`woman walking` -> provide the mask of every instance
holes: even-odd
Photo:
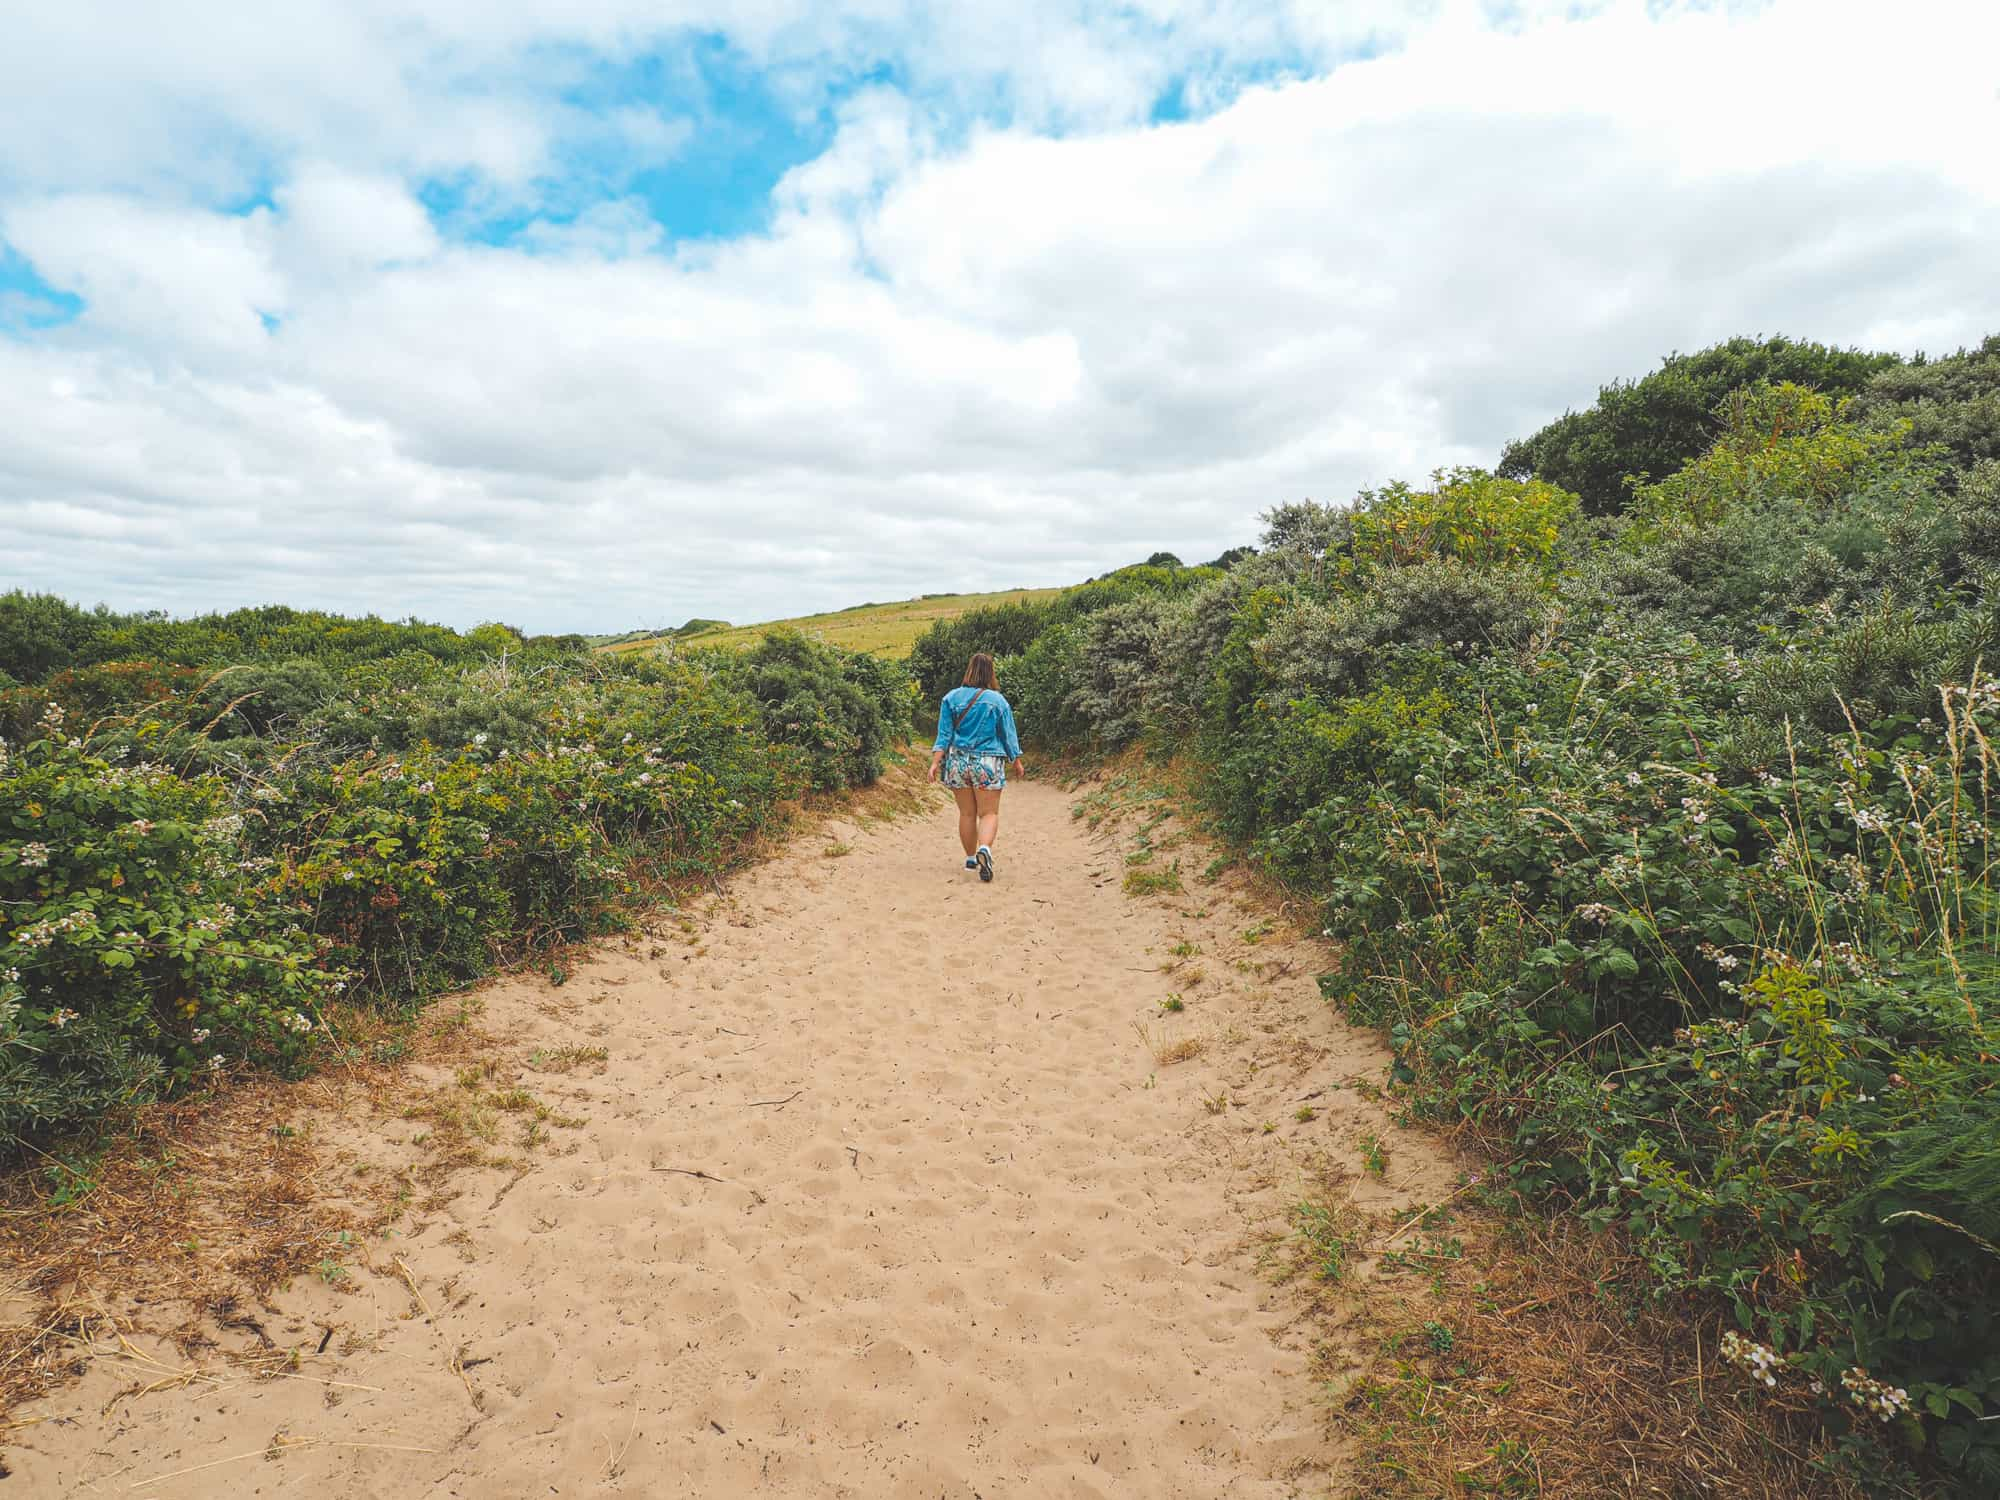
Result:
[[[981,881],[991,882],[994,872],[992,849],[997,833],[1000,800],[1010,759],[1017,775],[1022,772],[1021,752],[1011,707],[998,690],[993,658],[984,652],[972,655],[962,685],[946,694],[941,704],[938,731],[929,775],[952,790],[959,810],[959,835],[966,855],[965,868],[978,870]]]

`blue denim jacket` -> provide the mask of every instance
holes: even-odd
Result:
[[[966,754],[1015,759],[1022,755],[1011,707],[1003,696],[994,690],[962,686],[947,693],[941,703],[938,730],[933,750],[955,749]],[[953,720],[962,710],[964,715],[954,736]]]

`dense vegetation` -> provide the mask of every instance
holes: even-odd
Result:
[[[1002,680],[1030,737],[1107,750],[1137,744],[1189,755],[1220,826],[1283,879],[1318,899],[1342,958],[1322,982],[1328,999],[1391,1033],[1407,1095],[1421,1110],[1475,1124],[1521,1192],[1624,1233],[1649,1267],[1651,1293],[1719,1305],[1735,1325],[1725,1350],[1766,1399],[1822,1411],[1840,1463],[1880,1476],[1905,1461],[1968,1494],[2000,1489],[2000,1292],[2000,1037],[1995,1034],[1994,794],[2000,790],[2000,461],[2000,343],[1928,364],[1745,339],[1667,365],[1508,451],[1502,475],[1464,470],[1361,495],[1350,510],[1294,504],[1269,513],[1262,549],[1219,570],[1135,569],[1046,605],[965,616],[917,643],[911,666],[934,693],[975,646],[1003,651]]]
[[[19,1144],[114,1117],[126,1107],[245,1063],[295,1071],[327,1046],[332,1001],[396,1004],[470,979],[508,957],[599,928],[625,901],[659,882],[712,873],[786,802],[809,790],[866,784],[911,713],[910,683],[896,667],[787,634],[748,650],[625,659],[586,655],[574,638],[528,640],[500,625],[468,631],[267,609],[182,621],[82,611],[53,598],[13,593],[0,599],[0,807],[0,1140]]]

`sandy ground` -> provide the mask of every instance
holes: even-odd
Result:
[[[294,1371],[252,1379],[220,1347],[192,1364],[169,1343],[134,1343],[155,1365],[96,1358],[80,1380],[16,1415],[0,1496],[664,1496],[893,1497],[1325,1496],[1349,1493],[1313,1378],[1339,1363],[1339,1321],[1300,1319],[1308,1277],[1284,1279],[1288,1207],[1338,1175],[1361,1208],[1376,1213],[1449,1194],[1453,1168],[1345,1082],[1382,1077],[1380,1044],[1334,1020],[1314,991],[1321,953],[1257,931],[1260,914],[1198,876],[1206,856],[1189,850],[1185,893],[1136,899],[1120,889],[1130,830],[1091,832],[1056,786],[1027,781],[1007,792],[995,883],[960,869],[949,808],[893,823],[831,825],[738,881],[702,920],[603,946],[556,987],[533,975],[486,987],[481,1021],[492,1059],[514,1069],[564,1046],[605,1049],[604,1059],[523,1077],[559,1117],[525,1170],[470,1169],[378,1243],[353,1247],[337,1286],[304,1277],[257,1315],[269,1339],[304,1351]],[[301,1122],[346,1169],[409,1160],[428,1124],[404,1117],[389,1104]],[[1384,1178],[1359,1172],[1364,1132],[1388,1143]],[[1200,1055],[1163,1064],[1158,1049],[1192,1037]]]

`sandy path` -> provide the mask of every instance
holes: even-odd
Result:
[[[102,1367],[19,1417],[50,1419],[16,1437],[4,1493],[28,1495],[574,1496],[1320,1496],[1345,1492],[1306,1368],[1310,1333],[1258,1250],[1323,1157],[1355,1167],[1363,1130],[1392,1141],[1388,1179],[1351,1185],[1365,1207],[1442,1197],[1450,1169],[1339,1081],[1382,1076],[1378,1044],[1339,1025],[1315,997],[1311,951],[1243,937],[1257,917],[1192,877],[1187,895],[1138,901],[1120,890],[1125,841],[1087,830],[1060,789],[1031,781],[1008,792],[999,879],[988,887],[957,867],[948,808],[893,824],[836,825],[803,841],[799,858],[749,872],[693,937],[672,930],[602,949],[559,988],[525,977],[487,988],[483,1025],[509,1060],[566,1044],[606,1048],[608,1059],[561,1075],[523,1075],[557,1111],[585,1118],[521,1174],[472,1171],[449,1205],[405,1219],[349,1290],[296,1282],[265,1322],[274,1340],[307,1349],[297,1377],[251,1381],[214,1359],[213,1377],[104,1405],[134,1374]],[[425,1125],[388,1114],[307,1122],[358,1161],[394,1162]],[[1151,1040],[1202,1036],[1202,1055],[1171,1067],[1155,1062]],[[1199,946],[1175,978],[1160,972],[1177,942]],[[1186,1012],[1162,1015],[1169,991],[1185,993]]]

